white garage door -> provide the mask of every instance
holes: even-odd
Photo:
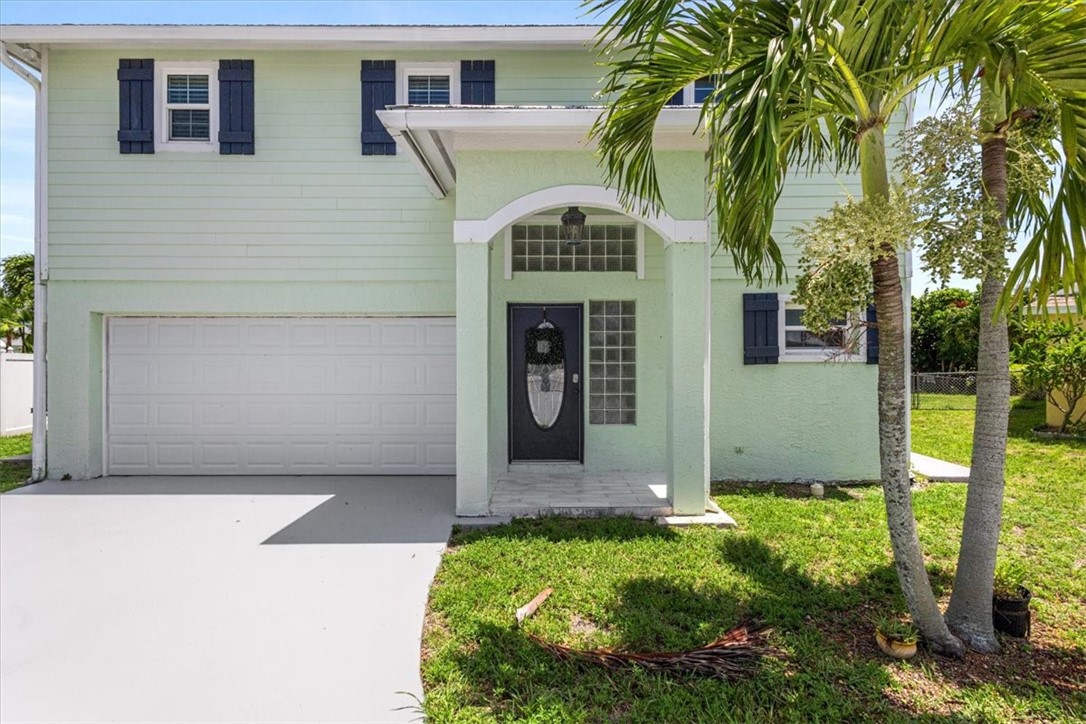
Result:
[[[115,318],[109,319],[107,345],[107,470],[113,474],[453,474],[455,459],[455,322],[447,318]]]

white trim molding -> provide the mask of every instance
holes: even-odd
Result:
[[[400,106],[409,105],[408,96],[408,79],[413,76],[443,76],[449,78],[449,103],[436,105],[458,105],[460,101],[460,63],[452,61],[446,62],[406,62],[397,64],[396,91],[396,103]]]
[[[398,151],[410,157],[431,193],[437,198],[445,198],[456,185],[455,150],[567,150],[590,151],[594,143],[588,138],[590,130],[603,111],[603,107],[515,106],[412,106],[398,105],[377,111],[377,115],[397,144]],[[659,116],[653,141],[658,147],[673,150],[703,150],[708,147],[704,134],[698,132],[700,110],[696,108],[676,108]],[[403,101],[406,68],[397,71],[397,97]],[[413,73],[425,69],[441,70],[441,64],[408,64]],[[459,100],[459,75],[457,71],[452,78],[452,100]]]
[[[786,337],[787,331],[795,331],[801,327],[786,325],[786,313],[788,309],[803,309],[803,306],[795,302],[792,294],[778,294],[779,307],[778,312],[778,340],[779,352],[778,359],[780,363],[837,362],[866,363],[866,326],[853,341],[855,346],[851,353],[845,352],[843,348],[831,347],[795,349],[788,350]],[[843,331],[847,336],[862,324],[862,315],[858,313],[848,315]]]
[[[154,98],[155,111],[155,152],[214,152],[218,150],[219,107],[218,102],[218,61],[183,62],[155,62]],[[167,80],[170,75],[206,75],[208,79],[208,104],[188,105],[189,108],[202,108],[206,105],[209,112],[209,137],[207,141],[170,139],[170,105],[167,100],[168,86]]]
[[[582,25],[520,26],[512,25],[446,26],[368,25],[340,26],[296,25],[13,25],[0,25],[0,39],[7,43],[59,46],[157,48],[161,47],[253,49],[291,48],[355,50],[424,49],[436,48],[480,51],[489,48],[564,48],[582,50],[596,39],[601,26]]]
[[[507,227],[543,211],[568,206],[578,206],[602,208],[617,212],[649,227],[661,236],[666,244],[671,242],[690,243],[706,243],[708,239],[708,227],[705,219],[689,220],[677,220],[663,212],[653,215],[645,215],[636,210],[642,205],[638,199],[632,199],[632,208],[625,208],[616,189],[603,186],[570,184],[542,189],[525,195],[511,201],[496,211],[489,218],[476,220],[460,219],[454,221],[454,243],[488,243]]]

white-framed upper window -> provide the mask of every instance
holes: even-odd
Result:
[[[437,63],[400,64],[397,82],[397,105],[459,105],[460,99],[459,62],[455,62]]]
[[[155,94],[155,110],[156,120],[155,149],[165,151],[214,151],[218,146],[218,62],[168,62],[156,63]]]
[[[781,295],[778,314],[780,361],[824,361],[831,359],[842,361],[863,361],[861,352],[864,348],[864,327],[857,325],[855,317],[835,321],[833,328],[826,332],[818,334],[808,329],[803,322],[804,307],[793,302],[791,295]]]
[[[715,84],[716,80],[714,76],[707,76],[685,86],[682,91],[682,105],[690,106],[693,105],[700,105],[712,94],[715,89]]]

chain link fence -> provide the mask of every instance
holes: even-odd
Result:
[[[976,371],[960,371],[958,372],[925,372],[912,374],[912,409],[951,410],[973,410],[976,406]],[[1022,394],[1016,378],[1012,375],[1011,384],[1011,395]]]

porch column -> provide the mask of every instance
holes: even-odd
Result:
[[[490,492],[489,469],[489,413],[490,395],[489,332],[490,242],[456,242],[456,353],[457,389],[456,412],[456,510],[459,515],[478,516],[488,514]]]
[[[667,367],[668,494],[675,514],[701,515],[705,512],[708,499],[709,469],[709,353],[710,315],[709,248],[704,241],[666,244],[665,251],[667,314],[669,337]]]

